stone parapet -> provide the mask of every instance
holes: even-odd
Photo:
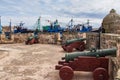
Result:
[[[38,35],[39,39],[39,43],[42,44],[60,44],[61,42],[65,42],[67,40],[77,38],[83,38],[84,37],[85,38],[86,37],[86,33],[76,33],[72,32],[72,33],[65,32],[64,34],[63,32],[61,36],[60,33],[39,33]],[[28,37],[33,36],[33,33],[26,33],[22,34],[20,33],[16,33],[18,34],[14,34],[10,35],[13,37],[10,39],[6,39],[6,38],[5,34],[1,34],[0,39],[0,43],[11,43],[9,42],[14,43],[24,43],[27,39]]]

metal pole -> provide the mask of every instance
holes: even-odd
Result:
[[[40,25],[41,27],[40,23],[41,24],[40,20],[41,22],[41,17],[39,17],[38,22],[37,28],[39,32],[40,30]]]
[[[0,35],[2,33],[2,29],[1,20],[1,15],[0,17]]]
[[[9,23],[10,31],[10,35],[12,33],[11,26],[11,18],[10,20],[10,25]]]
[[[99,42],[98,49],[100,49],[101,45],[101,39],[102,27],[100,27],[99,34]]]
[[[11,20],[10,18],[10,22],[9,26],[10,30],[9,39],[11,39],[12,30],[11,29]]]

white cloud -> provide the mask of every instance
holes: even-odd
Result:
[[[0,15],[3,16],[2,19],[2,23],[3,25],[7,25],[9,21],[10,17],[11,18],[14,25],[19,22],[22,21],[26,23],[25,25],[27,26],[34,25],[34,24],[39,16],[42,15],[43,19],[43,23],[45,23],[44,21],[45,19],[49,19],[53,21],[58,18],[61,22],[66,22],[66,23],[72,18],[74,18],[76,20],[80,20],[82,22],[86,22],[88,18],[89,19],[91,20],[91,24],[96,27],[96,26],[99,27],[101,23],[103,18],[107,15],[112,8],[116,9],[119,14],[120,12],[119,0],[99,0],[101,1],[95,0],[19,0],[21,1],[15,0],[1,0],[0,3]]]

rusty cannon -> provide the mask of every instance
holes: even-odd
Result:
[[[85,50],[85,44],[84,40],[86,40],[86,38],[80,38],[78,39],[74,39],[68,40],[64,43],[63,43],[62,47],[64,51],[70,52],[74,51],[72,50],[75,49],[81,51]]]
[[[116,56],[117,49],[115,48],[112,48],[108,49],[99,50],[89,51],[76,53],[66,54],[65,57],[62,57],[62,60],[57,63],[59,64],[54,67],[56,68],[54,69],[59,70],[59,75],[62,80],[72,80],[72,79],[74,75],[74,71],[82,71],[93,72],[93,79],[96,80],[109,80],[109,79],[112,74],[110,70],[109,69],[110,65],[108,64],[110,64],[110,60],[109,57],[104,57],[107,56]]]
[[[32,36],[28,37],[26,41],[25,42],[26,46],[28,44],[32,44],[39,43],[39,40],[37,39],[39,39],[37,35]]]

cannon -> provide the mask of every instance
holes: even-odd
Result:
[[[27,41],[25,41],[26,46],[28,44],[40,43],[39,42],[39,40],[37,39],[39,39],[37,35],[35,36],[31,36],[27,38]]]
[[[110,60],[109,57],[104,57],[107,56],[116,56],[117,49],[115,48],[109,48],[111,49],[95,50],[84,52],[79,52],[79,55],[78,53],[66,54],[65,57],[62,58],[55,67],[56,70],[59,70],[59,75],[62,80],[72,80],[72,79],[74,75],[74,71],[84,71],[93,72],[93,79],[96,80],[109,80],[109,79],[112,74],[110,70],[109,69],[110,65],[108,64],[110,64]]]
[[[85,56],[98,57],[104,57],[110,55],[112,56],[116,56],[116,50],[118,49],[114,48],[109,48],[111,49],[105,49],[99,50],[93,49],[89,51],[80,52],[76,52],[67,54],[64,55],[66,56],[61,58],[64,60],[64,58],[66,62],[68,62],[74,60],[74,58],[76,58],[80,56]]]
[[[63,43],[62,47],[64,51],[71,52],[72,52],[74,48],[77,50],[81,51],[85,50],[85,44],[84,40],[86,40],[86,38],[79,38],[81,39],[76,39],[68,40],[64,43]]]

